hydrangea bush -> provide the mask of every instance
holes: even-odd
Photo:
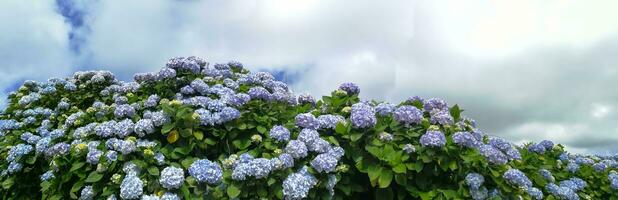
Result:
[[[437,98],[424,99],[416,96],[398,104],[359,99],[360,88],[355,83],[343,83],[332,94],[317,99],[307,94],[295,95],[287,85],[265,72],[250,72],[237,62],[211,65],[198,57],[172,58],[160,71],[136,74],[133,82],[118,81],[111,72],[101,71],[76,72],[72,77],[51,79],[45,82],[26,81],[22,87],[9,95],[9,104],[0,116],[0,199],[166,199],[488,199],[618,199],[618,156],[602,156],[569,154],[561,145],[548,141],[517,145],[500,138],[483,134],[474,121],[463,116],[460,108]]]

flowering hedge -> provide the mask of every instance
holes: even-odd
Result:
[[[135,74],[133,82],[118,81],[109,71],[76,72],[74,76],[62,79],[55,78],[43,83],[27,81],[17,91],[10,94],[8,106],[1,114],[0,139],[0,198],[5,199],[311,199],[613,199],[618,199],[618,156],[569,155],[562,146],[547,140],[518,146],[500,138],[483,134],[472,119],[462,116],[462,109],[437,98],[425,99],[414,97],[398,104],[358,99],[360,89],[353,83],[342,83],[338,89],[318,100],[309,95],[294,95],[287,85],[265,72],[251,73],[238,62],[212,65],[197,57],[172,58],[159,72]]]

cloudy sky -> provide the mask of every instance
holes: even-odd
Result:
[[[307,92],[317,96],[328,93],[341,82],[352,81],[361,85],[361,97],[392,101],[400,101],[414,95],[443,98],[452,104],[457,103],[466,109],[465,114],[477,120],[481,128],[490,134],[504,137],[518,143],[548,139],[567,145],[571,152],[618,152],[618,32],[618,1],[532,0],[509,1],[483,0],[460,1],[422,0],[385,1],[355,0],[338,1],[324,0],[267,1],[127,0],[58,0],[54,1],[24,0],[1,0],[0,8],[0,106],[6,104],[6,94],[28,79],[38,80],[69,75],[78,70],[101,69],[112,71],[125,81],[137,72],[153,71],[163,66],[169,57],[196,55],[214,62],[241,61],[250,69],[272,71],[292,85],[297,93]]]

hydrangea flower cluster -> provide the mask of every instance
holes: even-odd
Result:
[[[445,134],[439,131],[427,131],[426,133],[421,136],[420,141],[421,145],[425,147],[443,147],[446,143],[446,139]]]
[[[534,169],[549,183],[543,189],[555,198],[574,199],[587,196],[586,191],[598,188],[587,176],[565,178],[560,170],[586,173],[607,174],[611,189],[618,190],[618,176],[614,171],[618,166],[618,156],[587,156],[564,153],[555,158],[564,149],[547,140],[525,146],[517,146],[503,139],[484,135],[476,126],[474,120],[459,115],[460,110],[437,98],[426,99],[416,96],[398,104],[358,99],[359,87],[353,83],[343,83],[331,95],[321,100],[307,94],[295,95],[285,84],[266,72],[251,73],[236,61],[213,65],[198,57],[178,57],[172,59],[159,71],[136,74],[131,82],[119,81],[108,71],[79,72],[65,79],[51,79],[43,83],[28,81],[9,97],[9,106],[0,115],[0,155],[6,162],[0,163],[0,181],[6,189],[0,191],[0,197],[39,199],[40,195],[18,190],[15,183],[29,185],[22,177],[34,177],[34,187],[43,186],[41,193],[59,193],[64,198],[97,199],[147,199],[170,200],[194,198],[199,194],[224,199],[282,198],[295,199],[329,196],[345,200],[359,191],[336,185],[355,183],[373,193],[386,182],[395,188],[408,188],[417,182],[407,178],[429,178],[431,173],[424,173],[427,167],[435,165],[441,176],[465,181],[464,188],[457,189],[456,198],[488,199],[494,197],[506,197],[501,192],[517,190],[526,193],[533,199],[545,198],[541,186],[532,182],[518,168],[522,156],[544,156],[546,160],[559,159],[558,164],[537,166],[535,162],[526,167]],[[508,184],[496,184],[497,178],[477,166],[486,166],[485,162],[502,166],[492,166]],[[67,168],[74,174],[69,180],[80,179],[78,187],[65,182]],[[246,188],[258,188],[281,195],[252,191]],[[457,158],[474,164],[463,168]],[[477,172],[463,173],[455,167]],[[437,160],[426,160],[427,152]],[[418,197],[405,194],[404,198]],[[370,153],[368,146],[376,147]],[[398,196],[403,192],[393,190]],[[453,150],[461,150],[460,156]]]

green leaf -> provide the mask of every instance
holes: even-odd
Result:
[[[189,199],[191,198],[191,194],[186,184],[183,184],[180,189],[181,189],[182,192],[184,196],[184,199]]]
[[[251,145],[251,141],[248,139],[238,139],[233,141],[232,140],[232,144],[239,149],[243,150],[250,146]]]
[[[185,138],[189,137],[193,135],[193,132],[191,128],[187,128],[185,129],[181,129],[180,131],[180,135],[184,138]]]
[[[405,165],[403,164],[399,164],[394,167],[393,168],[393,172],[401,174],[406,172],[406,168],[407,169]]]
[[[227,189],[227,193],[230,198],[234,198],[238,197],[239,193],[240,195],[240,190],[234,185],[229,185]]]
[[[392,171],[388,170],[382,170],[378,181],[378,184],[380,188],[386,188],[389,186],[392,181],[393,176]]]
[[[458,105],[456,103],[454,106],[449,109],[451,110],[449,110],[452,117],[453,117],[454,121],[459,121],[459,120],[461,116],[461,113],[465,110],[460,109]]]
[[[95,171],[93,172],[91,172],[85,181],[88,183],[98,182],[98,181],[102,179],[103,175]]]
[[[194,131],[193,133],[194,137],[198,140],[202,140],[204,136],[203,132],[199,131]]]
[[[157,176],[159,175],[159,169],[157,167],[153,166],[149,168],[148,167],[148,172],[150,175]]]
[[[175,123],[167,123],[163,125],[161,130],[161,134],[162,133],[164,134],[169,132],[175,127]]]
[[[265,127],[261,126],[257,126],[256,128],[258,132],[263,134],[266,133],[267,129]]]
[[[78,169],[79,169],[87,163],[84,162],[75,162],[77,163],[73,163],[71,169],[70,168],[69,172],[72,172]]]
[[[350,139],[352,142],[356,142],[357,141],[361,138],[363,134],[361,133],[355,133],[350,135]]]
[[[335,129],[336,133],[343,134],[347,133],[347,128],[343,123],[339,123],[337,124]]]
[[[206,138],[204,141],[205,143],[209,145],[214,145],[218,143],[214,140],[210,138]]]
[[[10,178],[9,178],[2,182],[2,185],[3,189],[9,189],[14,183],[14,178],[12,177]]]

